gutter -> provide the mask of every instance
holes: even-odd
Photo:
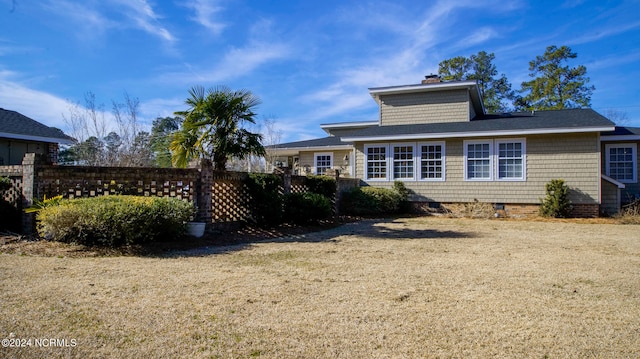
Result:
[[[57,138],[38,136],[18,134],[12,133],[0,132],[0,138],[6,138],[14,140],[23,140],[36,141],[50,143],[69,144],[69,145],[74,143],[74,141],[70,139],[61,138]]]
[[[362,136],[342,137],[340,141],[347,142],[370,141],[412,140],[427,139],[459,138],[460,137],[479,137],[502,136],[530,135],[545,134],[583,133],[586,132],[601,132],[612,131],[615,127],[592,127],[570,128],[547,128],[523,130],[509,130],[487,131],[461,132],[422,133],[395,135],[382,135]]]

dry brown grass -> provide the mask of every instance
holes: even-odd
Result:
[[[70,348],[0,348],[0,357],[99,357],[306,358],[529,357],[619,358],[640,357],[640,226],[570,221],[479,220],[430,217],[380,221],[368,220],[321,232],[230,246],[212,246],[173,253],[165,257],[114,256],[108,257],[82,257],[0,254],[0,339],[14,333],[15,338],[75,338],[77,346]]]

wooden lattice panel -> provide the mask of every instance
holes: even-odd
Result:
[[[309,191],[308,187],[306,185],[302,184],[294,184],[292,183],[290,191],[292,192],[290,193],[304,193]]]
[[[250,200],[246,186],[240,181],[215,181],[212,187],[212,218],[213,222],[233,222],[246,220],[249,216],[248,204]]]
[[[2,195],[3,200],[16,206],[20,205],[22,202],[22,178],[18,177],[10,176],[10,179],[12,184],[11,188],[5,191]]]

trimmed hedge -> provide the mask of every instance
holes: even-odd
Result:
[[[59,205],[42,208],[37,215],[38,222],[37,226],[39,235],[48,240],[89,245],[115,246],[139,244],[166,239],[172,239],[185,233],[187,223],[195,213],[193,203],[172,198],[147,197],[120,195],[74,199],[61,201]]]
[[[316,175],[308,175],[306,178],[306,185],[309,189],[310,192],[322,195],[330,199],[334,197],[337,189],[337,183],[335,178],[326,176]]]
[[[319,220],[329,218],[332,214],[332,205],[330,200],[325,196],[320,194],[309,192],[304,193],[292,193],[285,196],[285,218],[289,221],[296,224],[306,224],[318,221]]]
[[[283,195],[279,192],[282,185],[282,179],[279,175],[259,173],[250,173],[247,178],[245,184],[251,197],[249,204],[251,208],[252,220],[255,224],[264,227],[276,226],[282,223],[283,215]]]
[[[373,187],[357,187],[343,193],[341,201],[341,213],[356,215],[377,215],[394,214],[399,212],[403,196],[395,190]]]

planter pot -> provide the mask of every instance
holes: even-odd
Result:
[[[204,234],[206,226],[206,222],[188,222],[187,225],[187,233],[191,236],[198,238],[202,237]]]

